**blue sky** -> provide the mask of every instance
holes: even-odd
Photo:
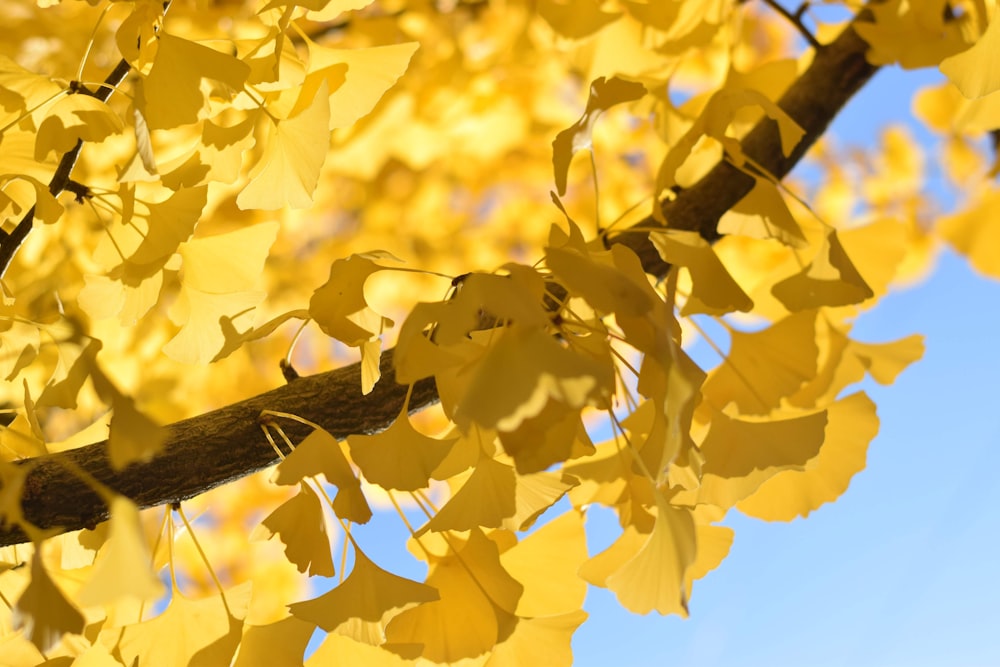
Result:
[[[983,667],[1000,665],[1000,572],[1000,483],[1000,353],[996,350],[1000,283],[975,275],[963,259],[946,250],[933,276],[922,285],[891,295],[859,320],[854,332],[861,341],[887,341],[915,333],[925,334],[926,357],[903,373],[893,386],[864,385],[877,404],[882,428],[869,449],[867,469],[856,476],[845,496],[803,520],[772,525],[733,513],[725,522],[737,531],[733,550],[720,567],[694,586],[690,618],[636,616],[623,611],[608,592],[592,588],[585,607],[591,616],[574,638],[575,664],[581,667],[679,665],[687,667],[822,666],[882,667],[907,666]],[[832,130],[841,142],[871,146],[882,126],[891,121],[906,121],[919,139],[930,140],[909,113],[912,91],[941,75],[888,68],[880,73],[837,119]]]

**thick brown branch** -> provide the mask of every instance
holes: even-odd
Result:
[[[292,380],[288,385],[245,401],[171,425],[165,452],[148,463],[113,472],[107,463],[106,442],[32,460],[22,502],[25,518],[39,527],[58,527],[69,531],[97,523],[109,517],[101,499],[60,462],[68,460],[144,508],[186,499],[275,463],[277,458],[260,431],[258,418],[262,409],[290,412],[319,424],[338,437],[381,430],[391,424],[401,408],[406,388],[396,384],[389,352],[382,359],[383,378],[369,396],[360,396],[360,368],[357,364],[328,373]],[[840,109],[877,69],[865,61],[866,44],[849,28],[835,41],[818,51],[812,64],[782,97],[779,104],[807,131],[804,139],[789,157],[782,154],[777,129],[773,121],[763,120],[743,141],[744,151],[777,178],[783,178],[822,133]],[[671,227],[699,231],[706,239],[716,239],[718,218],[751,190],[754,179],[723,162],[693,187],[683,190],[662,208]],[[662,276],[667,268],[642,232],[632,230],[609,240],[627,244],[638,252],[648,272]],[[438,400],[432,380],[423,380],[415,388],[408,408],[418,411]],[[0,546],[27,541],[22,531],[8,528],[0,531]],[[306,428],[291,422],[282,425],[293,439],[305,436]],[[656,223],[650,218],[639,224],[645,228]]]

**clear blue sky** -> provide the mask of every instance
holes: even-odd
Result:
[[[677,665],[688,667],[821,666],[882,667],[1000,667],[1000,400],[1000,352],[997,348],[1000,301],[1000,283],[974,275],[963,259],[946,251],[929,282],[891,296],[859,320],[854,333],[864,341],[888,341],[917,332],[925,334],[926,357],[903,373],[894,386],[865,385],[877,403],[882,428],[869,449],[867,468],[855,478],[844,498],[790,524],[768,524],[733,513],[725,522],[736,530],[736,539],[728,560],[695,586],[688,618],[631,615],[621,610],[610,593],[592,588],[585,607],[591,616],[574,638],[575,664],[581,667]],[[908,73],[892,68],[880,73],[836,121],[832,131],[843,141],[870,146],[884,123],[900,119],[912,123],[916,137],[928,139],[909,114],[911,91],[935,77],[930,73]]]

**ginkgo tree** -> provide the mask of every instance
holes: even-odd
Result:
[[[997,275],[996,127],[1000,127],[1000,11],[993,0],[904,0],[783,3],[772,0],[409,1],[401,0],[3,2],[5,39],[0,51],[0,370],[5,416],[0,445],[0,663],[15,665],[569,664],[588,586],[607,587],[630,612],[686,615],[693,584],[724,561],[735,534],[721,522],[731,510],[782,522],[808,514],[844,493],[878,430],[876,406],[856,385],[866,377],[887,385],[923,353],[920,336],[868,343],[851,337],[853,320],[894,287],[927,271],[940,241],[949,242],[983,272]],[[942,165],[964,194],[946,211],[924,189],[921,149],[898,127],[866,151],[844,151],[822,137],[831,120],[882,65],[939,68],[948,80],[916,95],[916,113],[942,137]],[[588,553],[586,517],[596,506],[615,512],[620,531],[607,549]],[[373,541],[358,526],[401,517],[408,533],[393,544]],[[700,340],[718,352],[716,365],[695,363],[689,345]],[[788,175],[804,159],[821,175],[807,180]],[[404,553],[422,576],[391,571]]]

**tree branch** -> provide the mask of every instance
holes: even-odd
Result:
[[[137,464],[117,472],[110,469],[105,442],[21,462],[29,468],[22,498],[24,518],[36,526],[67,531],[92,526],[108,518],[108,510],[101,498],[70,470],[75,465],[115,491],[127,496],[143,508],[184,500],[274,464],[278,458],[261,433],[258,418],[263,409],[293,413],[319,424],[338,438],[357,433],[370,433],[386,429],[399,413],[407,388],[395,383],[391,351],[382,355],[382,379],[369,396],[360,396],[360,364],[318,375],[299,378],[280,388],[212,412],[172,424],[164,452],[148,463]],[[745,152],[777,178],[785,176],[823,132],[844,104],[878,69],[865,61],[866,45],[849,26],[837,39],[815,54],[814,61],[778,102],[807,133],[790,156],[783,156],[775,122],[763,119],[741,143]],[[705,239],[716,240],[718,219],[753,188],[754,179],[723,161],[693,187],[680,191],[675,199],[662,206],[671,228],[697,230]],[[608,240],[623,243],[637,251],[647,272],[662,276],[668,269],[642,231],[625,231]],[[439,400],[432,379],[417,382],[408,407],[413,412]],[[0,529],[0,546],[28,541],[21,529]],[[281,425],[292,438],[304,437],[309,429],[293,422]],[[646,229],[657,224],[651,217],[636,225]]]

